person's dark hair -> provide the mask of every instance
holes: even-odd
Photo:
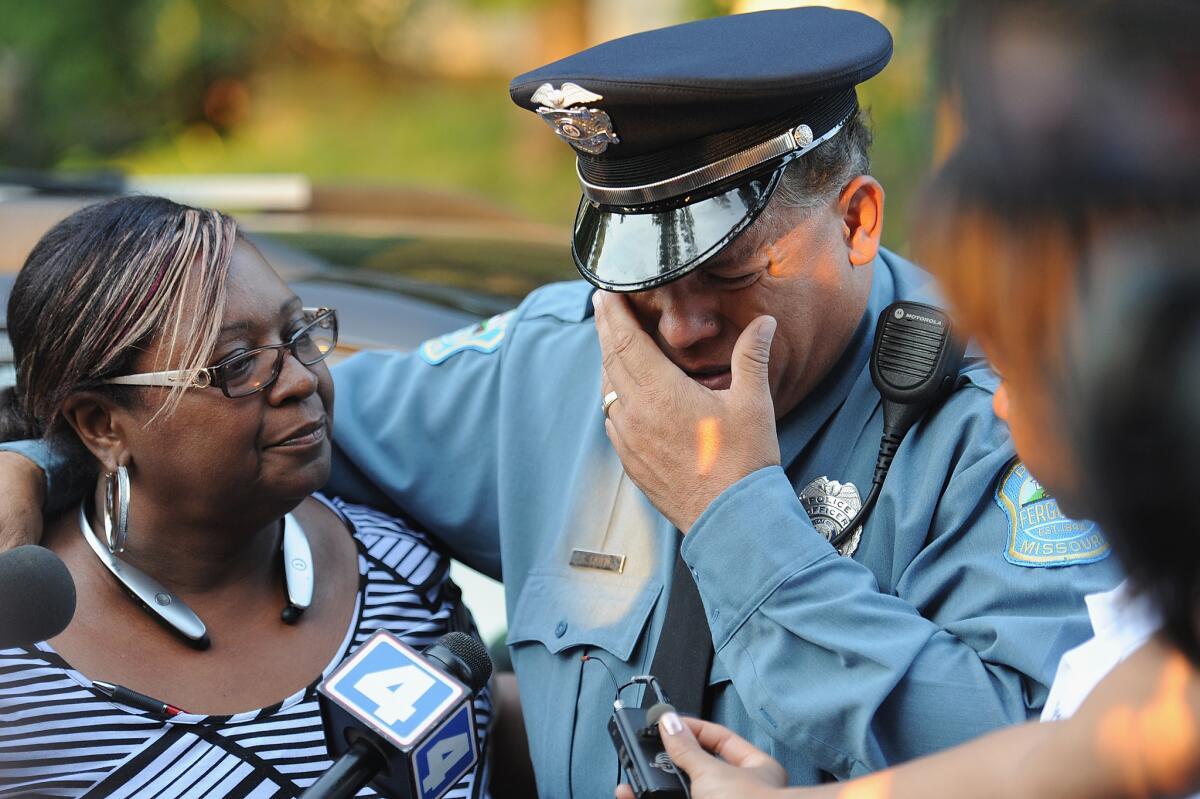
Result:
[[[1200,518],[1194,509],[1194,491],[1200,483],[1200,255],[1200,217],[1180,227],[1149,226],[1134,237],[1111,242],[1096,259],[1108,262],[1105,279],[1090,286],[1078,318],[1070,368],[1062,382],[1063,401],[1074,408],[1069,430],[1080,457],[1084,493],[1081,499],[1104,529],[1131,582],[1162,613],[1166,637],[1194,663],[1200,666]]]
[[[128,373],[139,353],[155,338],[165,339],[156,369],[203,367],[211,355],[224,313],[225,281],[237,232],[233,220],[215,211],[192,208],[157,197],[131,195],[79,209],[46,233],[31,251],[11,290],[6,320],[17,372],[16,386],[0,394],[0,440],[43,438],[72,456],[82,455],[81,444],[59,414],[64,399],[83,389],[103,391],[126,405],[139,395],[125,387],[104,385],[104,379]],[[178,399],[183,386],[170,393],[162,409]]]
[[[806,154],[788,164],[773,195],[768,210],[809,210],[831,203],[846,185],[857,176],[869,173],[872,135],[866,112],[860,109],[853,114],[838,133]]]
[[[947,105],[959,109],[968,157],[952,156],[955,187],[962,193],[973,193],[1021,224],[1048,214],[1080,226],[1093,211],[1111,212],[1119,206],[1143,208],[1152,203],[1195,202],[1199,190],[1194,177],[1200,169],[1200,150],[1194,146],[1200,123],[1200,47],[1200,5],[1192,0],[1063,0],[1054,4],[1035,0],[973,0],[950,18],[943,33],[943,57],[953,77],[942,88]]]
[[[1200,320],[1196,230],[1200,228],[1200,91],[1200,4],[1181,0],[1082,0],[1053,4],[1023,0],[969,3],[949,31],[950,61],[957,79],[946,87],[961,109],[965,137],[927,189],[916,237],[920,259],[934,271],[963,326],[1007,356],[1005,367],[1047,387],[1057,398],[1079,472],[1077,505],[1102,525],[1135,590],[1147,596],[1163,618],[1166,638],[1200,667],[1200,545],[1189,497],[1200,479]],[[1171,282],[1123,308],[1088,304],[1101,286],[1145,286],[1151,268]],[[1113,255],[1117,239],[1144,241],[1101,271],[1095,265]],[[1071,323],[1092,325],[1079,348],[1072,348]],[[1186,246],[1167,245],[1167,231],[1183,230]]]

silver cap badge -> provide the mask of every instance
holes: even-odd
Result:
[[[792,134],[798,148],[805,148],[812,144],[814,140],[814,135],[810,126],[806,124],[800,124],[793,129]]]
[[[805,487],[798,496],[815,529],[828,541],[847,528],[850,522],[862,507],[862,500],[858,490],[852,483],[841,483],[822,476]],[[862,536],[862,526],[861,525],[838,547],[839,555],[850,557],[857,550]]]
[[[576,84],[568,82],[556,89],[549,83],[542,84],[531,97],[531,102],[543,104],[536,110],[540,117],[554,129],[555,133],[577,149],[593,155],[602,153],[611,144],[619,143],[619,139],[613,130],[613,124],[607,113],[595,108],[569,108],[575,105],[582,105],[602,100],[602,96],[589,91]]]

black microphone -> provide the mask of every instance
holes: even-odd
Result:
[[[676,712],[675,707],[670,704],[657,679],[652,675],[636,675],[623,686],[618,686],[618,696],[614,703],[614,712],[608,723],[608,730],[618,756],[619,768],[623,770],[637,799],[684,799],[690,796],[690,779],[687,774],[679,770],[666,752],[658,726],[659,721],[666,712]],[[647,684],[655,694],[657,702],[648,708],[627,708],[620,698],[620,690],[634,684]]]
[[[67,628],[74,614],[76,605],[76,592],[74,582],[64,563],[51,551],[39,546],[25,545],[0,553],[0,649],[24,647],[53,638]]]
[[[830,541],[836,549],[863,523],[876,502],[893,459],[908,430],[931,408],[940,402],[954,390],[966,345],[953,334],[952,320],[943,310],[930,305],[908,301],[898,301],[886,307],[880,315],[869,364],[872,379],[883,400],[884,430],[869,495],[859,511],[847,526]]]
[[[328,749],[336,760],[333,766],[302,795],[302,799],[339,799],[353,796],[369,782],[390,796],[418,799],[437,799],[457,783],[477,762],[479,755],[472,697],[488,683],[493,667],[485,647],[474,637],[460,632],[447,633],[419,654],[390,633],[382,630],[371,637],[317,688]]]

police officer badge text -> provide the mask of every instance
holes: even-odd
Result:
[[[318,687],[332,755],[337,744],[345,751],[354,743],[353,736],[365,727],[406,756],[389,759],[391,768],[375,780],[378,786],[390,793],[422,799],[437,799],[457,783],[474,765],[479,757],[472,703],[468,688],[428,664],[421,656],[392,635],[382,631],[375,634]]]
[[[827,540],[831,540],[846,529],[862,507],[862,499],[856,486],[852,483],[841,483],[822,476],[808,485],[797,495],[817,532]],[[837,548],[841,556],[853,556],[862,538],[862,525],[859,525],[854,533]]]
[[[1068,519],[1059,509],[1057,503],[1018,459],[1005,472],[998,483],[995,500],[1008,516],[1011,534],[1004,556],[1009,562],[1020,566],[1045,567],[1086,564],[1103,560],[1110,552],[1110,546],[1094,522]]]

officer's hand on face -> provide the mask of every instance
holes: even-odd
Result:
[[[593,299],[603,360],[603,395],[616,390],[619,399],[610,405],[605,429],[629,477],[676,527],[686,533],[711,502],[733,483],[762,468],[780,463],[774,409],[768,381],[769,351],[777,323],[771,316],[758,317],[741,332],[731,359],[732,382],[729,390],[713,391],[693,381],[661,352],[637,321],[623,297],[598,290]]]
[[[14,452],[0,451],[0,486],[4,487],[0,505],[0,551],[27,544],[36,544],[41,540],[43,526],[42,509],[45,486],[45,479],[39,467],[26,457]]]
[[[694,799],[779,799],[786,794],[781,790],[786,784],[786,773],[779,763],[747,741],[721,725],[668,713],[659,721],[659,730],[667,753],[678,768],[686,772],[691,781],[690,796]],[[616,791],[616,799],[635,799],[629,785],[619,785]]]

